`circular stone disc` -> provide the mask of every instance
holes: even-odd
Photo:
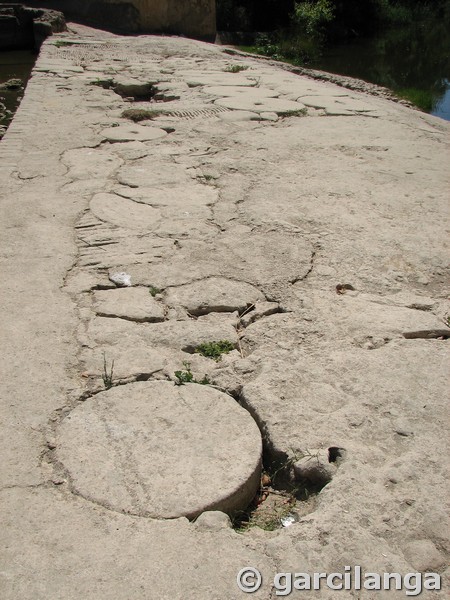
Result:
[[[122,125],[105,129],[100,133],[106,140],[111,142],[148,141],[155,140],[166,136],[167,132],[161,129],[155,127],[138,125]]]
[[[231,512],[245,508],[257,491],[260,480],[262,444],[259,430],[253,418],[229,396],[209,386],[190,384],[176,386],[169,381],[137,382],[136,383],[114,387],[77,406],[59,425],[56,456],[68,471],[74,490],[86,498],[114,510],[136,515],[158,518],[194,517],[206,510],[217,510]]]

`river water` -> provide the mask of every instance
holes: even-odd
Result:
[[[321,57],[308,67],[357,78],[390,88],[397,94],[410,100],[424,110],[444,119],[450,120],[450,29],[445,22],[430,20],[415,23],[392,30],[371,39],[362,39],[349,43],[327,48]]]

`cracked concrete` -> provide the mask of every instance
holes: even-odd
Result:
[[[448,124],[385,98],[370,86],[289,68],[225,49],[184,39],[153,37],[125,38],[75,25],[61,38],[78,43],[60,47],[45,41],[19,111],[0,145],[2,188],[1,300],[4,312],[1,416],[2,596],[5,600],[191,598],[230,600],[242,597],[235,580],[239,569],[250,564],[263,572],[263,585],[254,598],[276,598],[271,582],[276,572],[337,572],[356,564],[371,572],[437,571],[448,581],[449,534],[445,525],[448,466],[445,438],[448,349]],[[225,515],[243,509],[256,491],[260,474],[261,436],[265,469],[281,468],[293,486],[321,472],[327,483],[309,503],[296,502],[297,521],[286,529],[234,531]],[[216,361],[195,352],[200,344],[228,340],[235,349]],[[342,598],[404,598],[404,592],[340,591]],[[129,109],[158,111],[135,125],[122,115]],[[182,371],[210,384],[174,386]],[[110,277],[120,271],[130,276],[131,287],[116,288]],[[334,599],[333,592],[322,587],[313,597]],[[226,71],[232,64],[247,67],[238,74]],[[321,467],[311,471],[309,456]],[[339,449],[339,461],[326,463]]]

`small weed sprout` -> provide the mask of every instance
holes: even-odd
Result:
[[[110,389],[113,385],[114,360],[115,359],[112,360],[110,369],[108,370],[107,365],[106,354],[104,351],[103,356],[103,368],[102,379],[106,390]]]
[[[205,174],[197,177],[198,180],[208,183],[213,181],[216,179],[213,175],[209,174]]]
[[[200,380],[196,380],[191,370],[191,366],[189,362],[183,360],[183,365],[185,369],[184,371],[181,370],[175,371],[174,375],[177,379],[176,385],[183,385],[187,383],[195,383],[203,385],[207,385],[212,384],[205,373],[204,377]]]
[[[231,65],[224,69],[225,72],[234,73],[238,73],[248,69],[249,68],[248,66],[240,65]]]
[[[205,357],[210,358],[216,361],[216,362],[220,360],[223,354],[227,354],[228,353],[235,349],[235,345],[231,341],[227,340],[223,340],[215,342],[206,342],[199,345],[195,350],[195,352],[200,354]]]
[[[159,294],[160,294],[162,290],[155,286],[151,285],[149,287],[149,292],[152,297],[154,297]]]

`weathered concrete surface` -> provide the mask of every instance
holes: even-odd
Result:
[[[57,48],[46,41],[18,113],[0,146],[2,182],[2,280],[0,299],[3,311],[1,379],[1,506],[2,514],[1,587],[4,600],[196,598],[224,600],[241,598],[235,575],[245,565],[259,568],[264,582],[254,598],[275,598],[271,585],[275,572],[338,572],[351,564],[372,572],[436,571],[444,576],[450,548],[445,506],[449,467],[446,448],[448,357],[448,124],[393,102],[294,74],[251,57],[230,58],[222,49],[186,40],[144,37],[127,39],[80,27],[76,45]],[[95,445],[90,428],[82,427],[76,436],[64,427],[78,414],[89,424],[98,414],[110,428],[119,418],[136,419],[119,402],[110,413],[102,379],[105,366],[124,401],[131,386],[164,386],[174,391],[175,372],[188,368],[197,380],[206,376],[223,392],[231,392],[252,414],[264,437],[266,467],[281,461],[299,486],[322,471],[332,479],[306,508],[297,502],[298,521],[285,530],[234,532],[216,511],[192,522],[126,514],[108,491],[100,464],[109,457],[107,441],[90,469],[82,460]],[[132,81],[155,85],[178,99],[162,102],[131,102],[98,81]],[[140,124],[150,135],[122,142],[108,138],[104,130],[130,131],[131,123],[120,116],[127,108],[157,109],[165,113]],[[199,343],[228,340],[237,348],[217,362],[194,353]],[[117,480],[129,478],[134,449],[130,433],[114,472]],[[221,437],[222,422],[208,427],[192,413],[188,433]],[[340,591],[340,598],[405,598],[405,592],[362,592]],[[105,495],[100,499],[77,488],[80,471]],[[119,290],[108,277],[120,271],[129,274],[131,286]],[[248,459],[236,424],[235,456]],[[323,587],[307,597],[336,598],[336,593]],[[219,484],[221,464],[211,480],[219,496],[226,490]],[[187,383],[180,396],[180,412],[185,392],[195,398],[196,386]],[[236,74],[225,71],[233,63],[249,68]],[[136,405],[151,419],[151,409],[139,398]],[[134,420],[138,439],[149,429]],[[164,452],[158,451],[164,476]],[[152,457],[138,456],[140,466]],[[319,466],[311,470],[308,456]]]

